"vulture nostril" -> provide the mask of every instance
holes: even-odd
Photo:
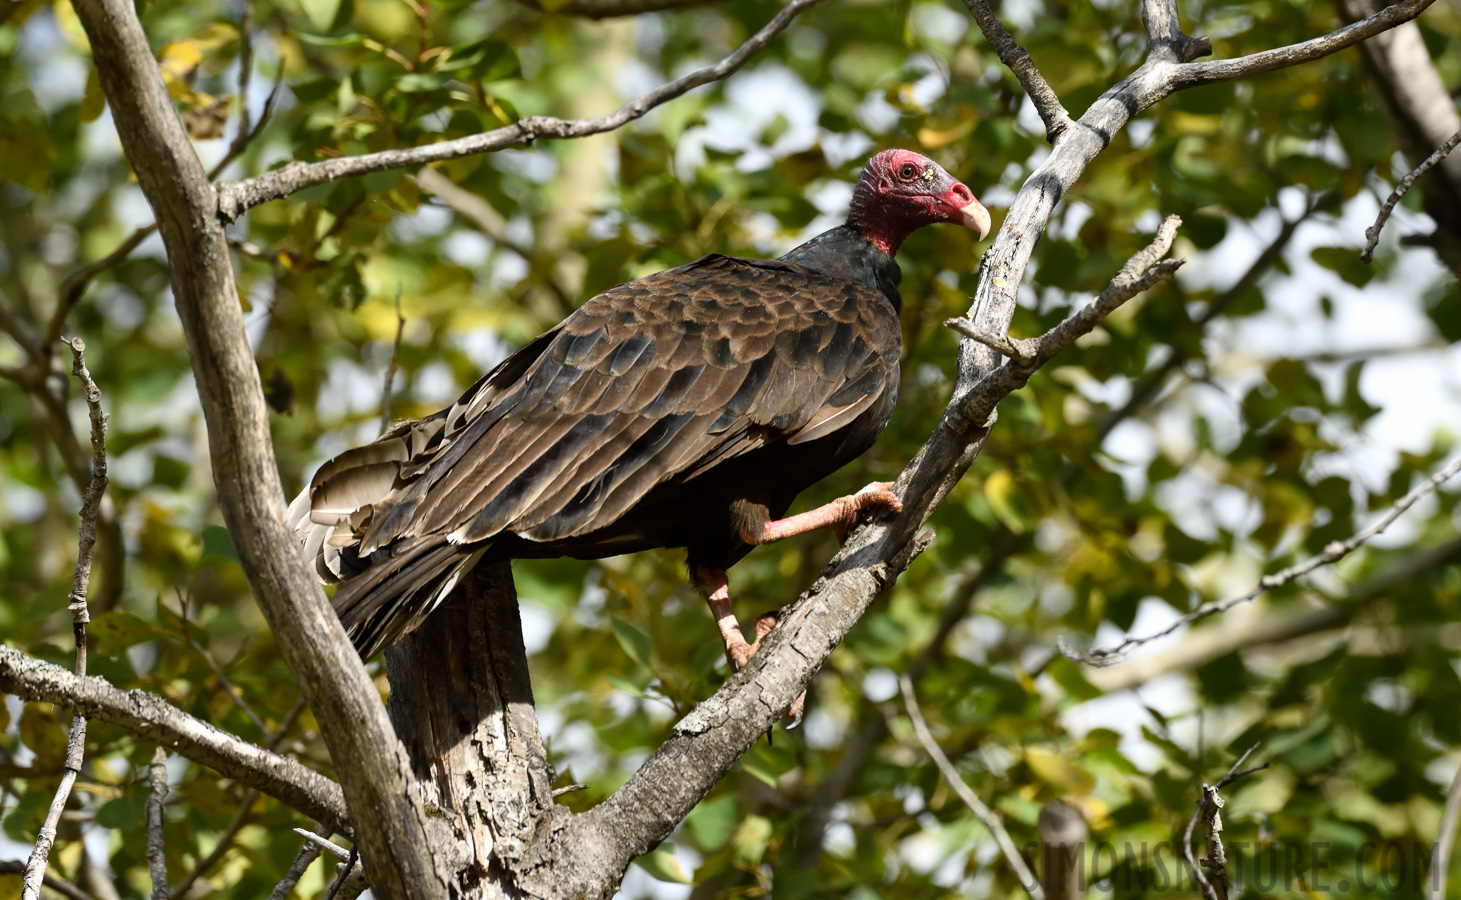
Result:
[[[953,187],[952,191],[956,196],[963,200],[967,201],[972,199],[972,195],[968,188],[961,184],[957,184]]]

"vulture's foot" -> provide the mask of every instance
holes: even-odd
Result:
[[[783,519],[767,521],[760,535],[753,535],[743,532],[741,538],[750,544],[766,544],[822,528],[832,528],[842,541],[866,509],[881,506],[896,514],[903,510],[901,499],[891,491],[893,482],[873,482],[854,494],[839,498],[815,509]]]
[[[697,568],[692,575],[696,585],[706,592],[707,601],[720,633],[731,672],[737,672],[747,664],[759,648],[762,641],[775,627],[779,620],[778,613],[772,612],[759,616],[754,625],[755,642],[747,642],[739,624],[731,608],[727,576],[723,571],[706,568]],[[802,722],[805,703],[805,691],[793,703],[787,714],[787,730],[797,728]]]

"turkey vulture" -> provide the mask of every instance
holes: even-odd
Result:
[[[725,570],[756,546],[820,527],[848,528],[866,507],[902,508],[887,484],[878,483],[812,511],[782,519],[797,494],[868,449],[892,417],[899,384],[900,335],[897,248],[910,233],[928,223],[955,222],[987,234],[991,218],[969,190],[929,159],[908,150],[887,150],[870,159],[856,187],[847,222],[770,261],[713,255],[604,291],[493,369],[444,411],[396,425],[374,442],[325,462],[290,509],[290,520],[324,582],[343,581],[332,603],[362,656],[367,658],[419,625],[470,567],[482,560],[554,557],[599,558],[652,548],[686,547],[692,580],[706,595],[733,667],[743,666],[753,653],[732,613]],[[756,643],[769,627],[758,622]]]

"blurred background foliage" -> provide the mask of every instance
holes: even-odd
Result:
[[[1172,850],[1200,792],[1252,744],[1270,767],[1229,791],[1225,836],[1258,849],[1305,842],[1285,881],[1250,850],[1235,867],[1250,896],[1303,894],[1368,871],[1385,894],[1419,896],[1446,789],[1461,762],[1456,489],[1443,490],[1341,565],[1153,646],[1123,667],[1085,671],[1055,652],[1057,637],[1082,647],[1149,630],[1352,534],[1443,462],[1461,419],[1461,295],[1431,250],[1398,239],[1430,228],[1413,194],[1368,269],[1357,262],[1364,228],[1407,163],[1357,50],[1307,66],[1172,96],[1116,137],[1063,202],[1035,254],[1012,333],[1034,336],[1102,286],[1168,213],[1182,216],[1183,277],[1132,302],[1007,401],[976,467],[933,517],[937,541],[860,624],[815,681],[806,726],[757,745],[664,846],[630,869],[625,898],[1021,896],[1014,874],[920,748],[896,697],[896,674],[909,673],[936,738],[1021,844],[1034,840],[1041,805],[1063,799],[1085,818],[1092,840],[1152,849],[1137,858],[1087,852],[1087,874],[1115,876],[1097,896],[1192,895]],[[617,133],[329,184],[254,209],[235,228],[236,267],[287,489],[296,490],[320,461],[380,431],[384,376],[403,317],[390,415],[426,415],[596,290],[712,252],[773,256],[840,220],[862,161],[885,146],[919,148],[971,186],[996,213],[1048,151],[1038,119],[959,5],[948,0],[838,1],[811,10],[732,79],[676,100]],[[56,315],[82,267],[105,257],[152,218],[120,152],[77,19],[65,0],[0,6],[0,297],[9,312],[0,351],[5,374],[51,365],[48,377],[0,381],[0,630],[12,647],[70,666],[69,590],[86,432],[55,334],[82,335],[111,420],[112,481],[93,596],[91,673],[152,692],[248,740],[271,741],[327,774],[332,768],[221,530],[200,414],[156,236],[89,281],[72,310]],[[224,174],[239,178],[283,163],[416,145],[490,129],[525,115],[594,116],[732,48],[776,13],[776,3],[747,0],[598,19],[616,0],[255,0],[247,87],[252,120],[277,82],[274,114]],[[714,628],[674,553],[515,565],[541,725],[561,781],[589,786],[560,800],[579,810],[609,794],[725,676]],[[866,457],[808,493],[806,505],[897,475],[928,433],[951,389],[956,338],[941,323],[973,295],[980,249],[962,229],[925,229],[904,246],[905,393],[892,427]],[[239,822],[233,842],[193,888],[196,896],[264,897],[296,853],[301,815],[177,758],[166,831],[169,872],[179,880]],[[101,897],[147,895],[142,822],[149,743],[92,722],[84,770],[51,867]],[[205,165],[222,161],[240,128],[241,5],[217,0],[150,0],[142,19]],[[1142,60],[1138,4],[1019,1],[999,11],[1075,114]],[[24,857],[58,780],[66,741],[55,710],[9,698],[0,708],[2,855]],[[1235,56],[1319,35],[1342,21],[1331,4],[1184,2],[1188,33],[1211,35],[1218,56]],[[793,600],[835,550],[823,534],[757,550],[731,574],[742,620]],[[1434,66],[1452,90],[1461,80],[1461,5],[1442,0],[1419,20]],[[326,867],[315,865],[300,895],[322,894]]]

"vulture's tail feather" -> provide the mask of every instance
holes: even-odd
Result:
[[[419,626],[482,555],[484,548],[460,546],[442,539],[426,541],[402,549],[388,558],[373,560],[367,570],[343,582],[333,598],[333,606],[362,658],[367,659]]]

